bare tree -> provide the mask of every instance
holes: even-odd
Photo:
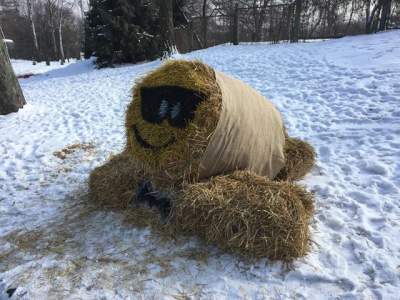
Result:
[[[163,55],[170,55],[174,50],[176,46],[175,45],[174,27],[173,22],[173,0],[158,0],[159,10],[159,15],[161,31],[161,41],[163,45]]]
[[[379,26],[379,31],[382,31],[387,29],[387,27],[390,15],[391,9],[392,0],[383,0],[382,2],[382,6],[380,19]]]
[[[378,18],[383,5],[384,0],[377,0],[372,2],[372,4],[370,0],[367,0],[366,9],[366,33],[370,33],[378,31],[377,30],[378,22]],[[372,5],[372,9],[371,11],[371,7]]]
[[[31,26],[34,49],[33,62],[35,65],[35,61],[39,61],[39,48],[37,36],[35,26],[33,19],[32,0],[26,0],[27,9],[28,17]]]
[[[58,57],[58,53],[56,40],[55,31],[55,21],[56,5],[56,1],[58,0],[46,0],[45,5],[46,5],[46,9],[48,20],[47,18],[48,26],[50,31],[52,48],[53,52],[53,57],[56,58]]]
[[[262,1],[262,3],[261,7],[258,7],[258,1],[254,0],[253,4],[254,24],[255,22],[254,41],[259,43],[262,39],[262,28],[263,26],[266,13],[267,6],[269,5],[270,1],[271,0],[266,0]]]
[[[300,26],[300,22],[302,10],[303,0],[296,0],[295,3],[295,16],[293,28],[292,42],[297,42],[299,38]]]
[[[46,8],[48,19],[48,24],[50,32],[54,58],[60,59],[61,64],[65,64],[65,55],[63,41],[63,26],[65,15],[67,9],[71,10],[74,5],[74,1],[62,0],[46,0]],[[58,34],[58,46],[57,48],[56,35],[56,30]]]
[[[352,21],[356,6],[355,1],[351,1],[351,10],[348,22],[347,23],[345,30],[346,35],[347,33],[349,28]],[[347,12],[347,9],[346,10]]]
[[[81,16],[80,27],[80,51],[78,59],[80,60],[81,58],[81,52],[84,47],[84,43],[85,19],[85,14],[83,6],[83,2],[82,0],[78,0],[78,4]]]
[[[77,0],[0,0],[0,19],[7,38],[14,40],[14,47],[9,53],[16,58],[25,59],[33,59],[33,61],[46,59],[47,61],[59,59],[62,61],[70,57],[79,57],[83,32],[81,27],[82,25],[81,14],[77,14],[78,10],[73,10],[73,5],[78,4]]]
[[[202,11],[202,24],[203,42],[203,48],[207,47],[207,30],[208,26],[207,17],[207,0],[203,0]]]
[[[60,57],[61,61],[61,65],[63,65],[65,63],[65,59],[63,43],[62,32],[63,17],[64,9],[64,0],[60,0],[59,7],[58,6],[59,12],[59,18],[58,27],[59,41]]]

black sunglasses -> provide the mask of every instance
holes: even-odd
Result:
[[[167,119],[170,125],[177,128],[185,128],[194,117],[198,104],[206,99],[205,95],[199,92],[176,86],[160,86],[158,87],[145,87],[141,88],[141,111],[143,119],[148,122],[158,124]]]

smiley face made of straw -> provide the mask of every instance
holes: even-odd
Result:
[[[215,80],[215,73],[210,67],[198,62],[175,61],[164,65],[146,76],[137,83],[133,91],[133,100],[128,108],[126,117],[127,147],[131,154],[151,170],[158,173],[159,177],[165,177],[172,181],[185,179],[191,181],[198,177],[199,166],[212,134],[216,127],[221,109],[221,92]]]
[[[143,87],[140,91],[142,103],[141,104],[141,112],[143,120],[149,123],[148,127],[157,124],[163,124],[164,127],[170,126],[174,128],[183,129],[187,127],[189,123],[193,120],[198,104],[206,99],[202,93],[175,86],[161,86],[157,87]],[[154,151],[163,149],[175,143],[177,138],[172,134],[162,145],[156,145],[152,144],[142,137],[137,124],[133,124],[133,130],[136,141],[145,149],[150,149]],[[146,138],[152,140],[152,135]]]

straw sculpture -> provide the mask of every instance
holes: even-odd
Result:
[[[137,82],[133,90],[133,100],[128,106],[125,120],[127,143],[124,151],[93,171],[89,180],[90,199],[104,207],[124,209],[132,211],[132,222],[160,227],[158,231],[170,234],[193,234],[228,251],[250,258],[266,257],[273,260],[290,261],[307,253],[310,242],[309,224],[313,213],[312,194],[296,182],[309,172],[315,161],[315,152],[310,144],[287,136],[281,116],[272,103],[246,84],[197,61],[172,60],[166,63]],[[146,222],[149,217],[149,211],[154,216],[161,215],[160,222]]]

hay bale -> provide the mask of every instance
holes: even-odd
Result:
[[[311,194],[301,187],[288,182],[278,182],[244,171],[239,171],[229,175],[213,177],[209,181],[186,185],[175,190],[171,215],[167,226],[162,226],[158,212],[142,208],[130,209],[126,210],[126,221],[137,226],[149,226],[165,238],[177,236],[190,233],[199,236],[207,242],[216,244],[224,250],[232,251],[248,258],[256,258],[267,257],[273,260],[281,260],[288,261],[305,255],[308,249],[309,233],[308,226],[313,210],[313,204]],[[89,180],[89,191],[90,199],[104,209],[128,209],[128,204],[136,190],[138,181],[146,177],[139,165],[128,153],[124,152],[111,158],[106,164],[95,169],[91,174]]]
[[[289,261],[298,257],[304,256],[309,248],[309,224],[313,211],[312,195],[303,188],[288,182],[276,182],[246,171],[239,171],[232,174],[223,176],[216,176],[209,181],[190,185],[184,188],[177,197],[172,213],[171,222],[176,231],[194,234],[198,235],[208,242],[217,244],[224,249],[238,253],[246,257],[260,258],[267,257],[272,260],[278,260]]]
[[[132,210],[131,200],[136,191],[139,182],[145,178],[143,167],[127,152],[125,151],[120,154],[111,157],[105,164],[94,169],[91,173],[89,179],[89,198],[91,202],[96,207],[103,210],[116,210],[123,213],[125,222],[138,227],[150,227],[155,231],[165,237],[170,237],[170,230],[166,230],[165,226],[161,223],[158,211],[153,210],[143,207],[136,207]]]
[[[199,62],[181,61],[174,60],[166,63],[140,80],[133,91],[133,100],[128,107],[126,117],[127,147],[134,157],[146,166],[148,172],[173,182],[195,182],[201,179],[240,169],[246,169],[273,179],[284,165],[283,147],[285,140],[282,117],[273,104],[255,90],[243,82],[217,71]]]
[[[94,169],[91,173],[89,179],[89,196],[91,201],[105,208],[118,208],[123,209],[128,207],[128,204],[132,197],[139,181],[143,176],[143,171],[138,164],[127,151],[123,152],[123,153],[113,156],[103,165]]]
[[[311,169],[315,163],[315,158],[316,154],[312,146],[308,143],[299,139],[295,138],[291,138],[287,136],[284,148],[285,158],[286,156],[286,161],[284,166],[278,174],[275,179],[276,180],[284,181],[282,180],[290,181],[294,181],[302,179]]]

